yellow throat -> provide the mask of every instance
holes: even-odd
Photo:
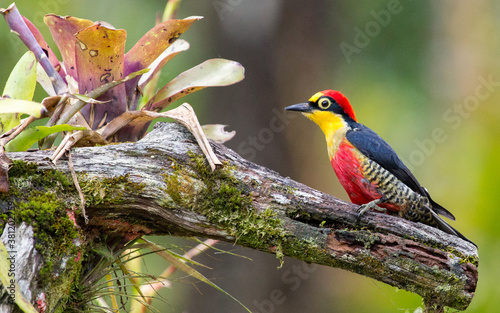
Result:
[[[331,160],[337,151],[340,144],[344,138],[347,131],[349,127],[342,117],[339,115],[329,111],[321,111],[317,110],[312,112],[303,113],[303,115],[310,119],[318,125],[324,133],[328,149],[328,153]]]

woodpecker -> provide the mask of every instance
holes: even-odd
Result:
[[[424,223],[475,244],[452,227],[437,214],[439,214],[454,221],[455,217],[446,209],[432,200],[426,188],[422,186],[389,145],[377,134],[365,125],[358,123],[353,109],[348,100],[341,92],[333,90],[324,90],[313,95],[308,102],[289,106],[284,110],[300,112],[319,126],[325,135],[330,162],[339,180],[353,203],[360,205],[358,212],[360,216],[370,209],[396,215],[411,221]]]

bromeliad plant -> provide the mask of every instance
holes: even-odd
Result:
[[[221,164],[214,154],[190,105],[185,103],[175,109],[161,113],[167,106],[185,96],[206,87],[231,85],[244,79],[244,69],[239,63],[223,59],[210,59],[182,73],[157,91],[158,77],[163,66],[177,54],[188,49],[189,44],[178,37],[202,17],[190,17],[183,19],[169,19],[159,23],[144,35],[129,51],[125,53],[126,30],[117,29],[104,22],[97,22],[68,16],[46,15],[44,19],[62,56],[62,62],[59,61],[37,28],[12,5],[5,9],[0,9],[12,31],[17,34],[30,51],[23,56],[13,71],[5,88],[0,103],[0,191],[8,191],[6,176],[9,162],[4,152],[26,150],[38,141],[42,149],[52,148],[58,132],[68,132],[52,156],[54,162],[73,146],[88,146],[113,142],[136,141],[144,136],[152,120],[161,117],[172,118],[187,126],[195,136],[213,168]],[[31,102],[37,81],[49,95],[41,103]],[[27,127],[32,121],[44,117],[49,117],[45,126]],[[20,121],[21,114],[30,114],[29,118]]]
[[[161,88],[157,88],[158,77],[163,66],[179,53],[188,49],[190,44],[178,37],[202,17],[190,17],[183,19],[166,19],[151,29],[125,54],[126,31],[115,28],[104,22],[95,22],[68,16],[46,15],[44,19],[62,56],[62,63],[58,60],[37,28],[12,5],[5,9],[0,9],[12,31],[17,34],[30,50],[20,60],[11,73],[0,100],[0,192],[8,192],[8,169],[10,161],[6,156],[5,151],[25,151],[37,142],[42,149],[52,148],[59,132],[67,133],[51,157],[54,162],[73,146],[87,146],[107,144],[113,142],[136,141],[143,137],[152,121],[160,117],[169,117],[187,126],[194,135],[213,169],[221,164],[213,152],[191,106],[185,103],[173,110],[162,112],[167,106],[185,96],[206,87],[231,85],[244,79],[244,68],[236,62],[222,59],[210,59],[182,73]],[[88,305],[95,305],[94,300],[103,302],[104,295],[111,297],[112,309],[103,304],[101,311],[119,312],[116,297],[127,295],[119,281],[128,279],[135,292],[130,296],[138,301],[135,305],[142,310],[147,309],[156,288],[149,288],[152,276],[137,274],[122,259],[130,260],[128,249],[137,252],[147,247],[169,261],[171,265],[157,282],[163,285],[170,274],[176,268],[218,289],[222,290],[188,265],[188,257],[179,256],[143,239],[137,238],[127,245],[108,254],[104,253],[95,267],[80,283],[88,292],[88,298],[82,297]],[[207,125],[202,128],[214,139],[223,143],[235,134],[225,132],[222,125]],[[37,81],[49,95],[39,103],[32,101]],[[16,294],[16,303],[26,312],[35,312],[21,294]],[[42,126],[29,126],[33,121],[47,117],[47,122]],[[124,276],[111,279],[111,273],[121,271]],[[1,284],[8,285],[4,278],[0,277]],[[82,196],[82,210],[84,214],[85,203]],[[6,268],[6,264],[0,264],[0,268]],[[21,120],[23,114],[29,116]]]

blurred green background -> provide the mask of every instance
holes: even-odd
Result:
[[[451,224],[478,245],[480,254],[479,281],[476,295],[467,312],[496,312],[500,306],[500,255],[499,198],[500,112],[500,74],[499,59],[500,1],[437,1],[383,0],[379,1],[273,0],[183,0],[177,17],[200,15],[205,17],[181,37],[191,42],[191,49],[181,54],[168,64],[163,72],[161,85],[181,72],[209,58],[221,57],[239,61],[246,69],[246,79],[237,85],[201,91],[185,98],[197,111],[201,123],[222,123],[238,133],[227,145],[245,157],[329,194],[348,200],[329,163],[323,136],[318,127],[301,116],[283,113],[284,106],[304,101],[317,91],[325,89],[340,89],[351,101],[360,122],[372,128],[388,141],[438,202],[455,214],[457,221]],[[422,304],[420,297],[355,274],[331,268],[312,266],[287,258],[281,270],[275,256],[221,243],[218,247],[251,257],[254,261],[210,252],[196,259],[214,269],[199,270],[255,312],[412,312]],[[50,44],[52,39],[43,22],[43,14],[51,13],[105,21],[128,31],[127,50],[154,25],[156,14],[163,11],[166,2],[158,0],[141,1],[126,0],[116,1],[21,0],[16,3],[20,11],[38,26]],[[161,312],[245,312],[240,306],[221,293],[179,275],[171,288],[161,291],[168,304],[157,303]],[[0,87],[4,84],[15,63],[27,49],[2,20],[0,24]],[[176,238],[155,238],[166,246],[173,243],[187,249],[197,243]],[[147,259],[145,269],[157,274],[167,265],[158,258]],[[269,304],[275,290],[282,292],[279,303]],[[43,90],[38,87],[37,100],[44,98]],[[1,7],[7,7],[11,1],[0,0]]]

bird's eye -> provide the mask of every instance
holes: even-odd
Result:
[[[331,105],[332,103],[330,99],[326,98],[323,98],[319,99],[318,103],[318,107],[322,109],[328,109]]]

